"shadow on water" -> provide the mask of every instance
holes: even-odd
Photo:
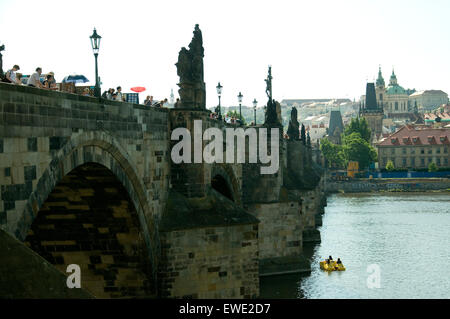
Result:
[[[293,274],[279,275],[274,276],[260,277],[260,298],[265,299],[301,299],[305,298],[303,292],[299,287],[301,287],[301,282],[311,274],[309,273],[297,273]],[[312,262],[315,251],[315,249],[319,247],[320,244],[306,244],[303,248],[303,252],[305,257]],[[311,267],[315,267],[312,264]]]

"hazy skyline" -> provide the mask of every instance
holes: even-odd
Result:
[[[365,82],[375,80],[380,64],[387,85],[393,66],[400,84],[405,88],[450,90],[449,27],[447,21],[450,11],[449,1],[370,1],[366,0],[338,1],[220,1],[75,1],[22,1],[0,0],[0,42],[6,46],[3,56],[4,71],[18,63],[23,74],[31,74],[37,66],[42,66],[44,73],[54,71],[57,81],[70,74],[83,74],[94,83],[94,59],[89,39],[95,26],[102,37],[99,58],[99,74],[103,83],[102,90],[120,85],[126,93],[132,86],[145,86],[148,90],[141,95],[141,102],[148,93],[159,99],[169,97],[171,88],[178,97],[178,79],[175,65],[179,50],[189,44],[195,24],[199,24],[203,34],[205,79],[207,91],[207,108],[218,104],[215,87],[219,80],[223,86],[222,106],[237,105],[237,96],[240,90],[244,96],[243,104],[249,106],[255,97],[261,106],[266,103],[265,86],[268,65],[272,65],[274,98],[278,100],[300,98],[358,98],[365,93]]]

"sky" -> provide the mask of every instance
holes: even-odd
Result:
[[[237,94],[243,92],[243,105],[249,105],[256,97],[259,107],[266,103],[265,86],[268,65],[272,65],[273,93],[275,100],[302,98],[359,98],[365,91],[365,83],[375,80],[380,64],[387,85],[393,67],[400,85],[405,88],[450,90],[450,26],[448,19],[450,12],[450,0],[319,0],[315,1],[191,0],[126,1],[0,0],[0,44],[5,44],[6,49],[3,53],[3,64],[5,71],[15,64],[20,65],[22,74],[31,74],[37,66],[42,67],[44,73],[54,71],[57,82],[69,74],[83,74],[95,84],[94,58],[89,37],[95,27],[102,38],[98,60],[103,91],[110,87],[122,86],[124,92],[131,92],[130,87],[143,86],[148,89],[141,95],[141,102],[148,93],[158,99],[169,98],[171,88],[178,97],[178,78],[175,65],[180,48],[189,46],[195,24],[200,24],[205,52],[204,67],[208,109],[217,106],[218,100],[215,87],[219,81],[223,85],[222,106],[238,105]]]

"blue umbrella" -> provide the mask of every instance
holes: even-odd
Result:
[[[62,81],[64,83],[85,83],[90,81],[83,75],[68,75],[70,76],[66,76]]]

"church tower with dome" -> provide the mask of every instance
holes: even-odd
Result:
[[[389,84],[386,89],[384,99],[384,114],[391,118],[390,114],[407,113],[409,112],[408,101],[409,96],[407,92],[403,87],[399,85],[394,71],[393,69]]]

